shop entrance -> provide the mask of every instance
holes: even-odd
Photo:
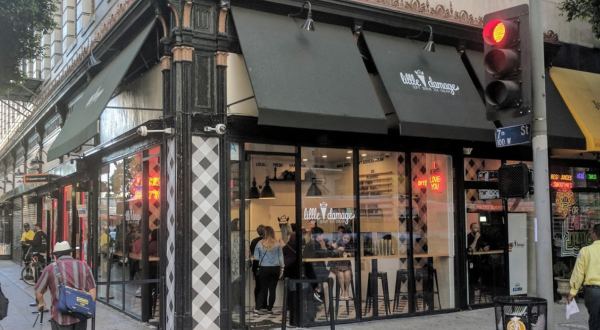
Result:
[[[232,160],[231,164],[232,182],[238,182],[243,177],[245,191],[242,198],[239,193],[231,198],[232,210],[230,226],[231,244],[231,298],[233,311],[232,318],[234,328],[270,329],[281,324],[283,300],[283,282],[268,272],[274,268],[267,260],[264,250],[256,247],[263,244],[262,239],[274,234],[274,238],[281,247],[287,244],[296,222],[295,156],[293,152],[295,148],[291,147],[292,154],[275,146],[270,150],[250,150],[245,153],[243,169],[240,169],[240,162]],[[262,290],[266,293],[265,298],[259,301]],[[261,275],[256,274],[259,267]],[[244,175],[240,175],[240,171],[244,171]],[[261,259],[263,264],[260,268]]]
[[[88,194],[87,184],[82,182],[76,184],[65,186],[62,191],[62,215],[60,232],[62,239],[54,238],[58,240],[68,241],[71,246],[74,250],[74,257],[83,261],[87,261],[87,239],[88,235],[87,220]]]

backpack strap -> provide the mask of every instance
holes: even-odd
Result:
[[[59,283],[59,285],[63,284],[62,277],[60,272],[56,261],[54,262],[52,262],[55,277],[58,279]]]

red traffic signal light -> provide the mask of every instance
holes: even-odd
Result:
[[[485,85],[486,111],[487,119],[493,121],[519,117],[528,114],[531,108],[531,88],[529,30],[529,14],[527,5],[521,5],[485,15],[483,33],[484,49]]]
[[[513,22],[506,20],[501,20],[495,19],[488,22],[484,27],[483,32],[483,36],[484,40],[487,44],[500,47],[504,47],[508,44],[514,42],[518,37],[518,27]]]

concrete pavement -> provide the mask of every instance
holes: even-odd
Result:
[[[4,294],[9,300],[9,308],[8,315],[4,320],[0,321],[0,330],[20,330],[31,329],[38,314],[31,314],[37,309],[34,307],[30,307],[29,303],[35,301],[33,286],[26,285],[20,278],[21,267],[11,261],[6,261],[2,260],[0,263],[0,282]],[[123,329],[132,330],[150,330],[155,328],[135,320],[104,304],[98,303],[96,313],[96,321],[95,328],[99,330],[119,330]],[[44,314],[44,322],[40,326],[39,319],[34,329],[50,330],[51,328],[49,321],[50,313],[48,312]],[[51,300],[48,291],[44,297],[48,305]],[[92,329],[91,321],[88,321],[88,329]]]
[[[408,330],[421,329],[425,330],[442,328],[446,330],[477,330],[494,329],[495,318],[493,307],[475,310],[426,316],[412,317],[339,325],[335,328],[346,330],[363,330],[367,329],[388,330]],[[0,322],[0,330],[18,330],[31,329],[37,314],[30,313],[36,309],[28,304],[35,300],[34,296],[33,287],[26,284],[19,279],[21,267],[10,261],[0,261],[0,281],[4,293],[10,301],[8,317]],[[103,330],[149,330],[154,328],[137,321],[99,302],[97,306],[96,319],[96,329]],[[587,312],[582,300],[578,303],[580,312],[571,316],[570,320],[565,319],[565,305],[553,304],[556,330],[577,330],[588,329],[587,323],[588,317]],[[44,317],[45,321],[41,326],[38,322],[35,328],[49,330],[51,325],[47,322],[50,313],[45,313]],[[329,329],[328,327],[319,327],[310,329],[321,330]],[[91,329],[91,322],[88,322],[88,329]],[[45,300],[49,301],[48,292]]]

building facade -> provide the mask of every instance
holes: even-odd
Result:
[[[530,145],[495,148],[494,125],[485,118],[482,24],[482,15],[520,2],[486,4],[437,2],[352,0],[348,1],[202,1],[66,0],[55,16],[60,28],[41,38],[49,48],[43,59],[26,62],[31,79],[2,105],[3,119],[24,112],[16,132],[5,138],[0,157],[0,178],[4,182],[0,210],[0,255],[21,261],[20,239],[24,223],[42,222],[52,242],[67,240],[77,247],[76,256],[91,265],[99,285],[99,301],[135,318],[156,323],[162,329],[270,328],[282,322],[284,281],[277,286],[273,315],[252,315],[257,306],[250,248],[259,225],[270,226],[291,252],[285,275],[291,279],[331,277],[335,318],[339,324],[390,317],[419,316],[490,305],[495,295],[536,294],[533,197],[499,199],[497,171],[502,164],[532,163]],[[569,84],[579,80],[585,88],[593,85],[600,73],[598,49],[585,22],[560,23],[554,1],[546,1],[545,51],[548,124],[556,260],[567,260],[587,242],[587,230],[599,220],[595,117],[587,117],[598,93],[577,94]],[[328,306],[312,296],[324,287],[299,286],[292,291],[290,324],[306,326],[326,324]],[[428,33],[416,37],[428,24],[434,33],[435,53],[423,50]],[[478,226],[482,235],[474,249],[471,231]],[[498,125],[509,126],[532,121],[528,116]],[[310,10],[314,31],[303,30]]]

